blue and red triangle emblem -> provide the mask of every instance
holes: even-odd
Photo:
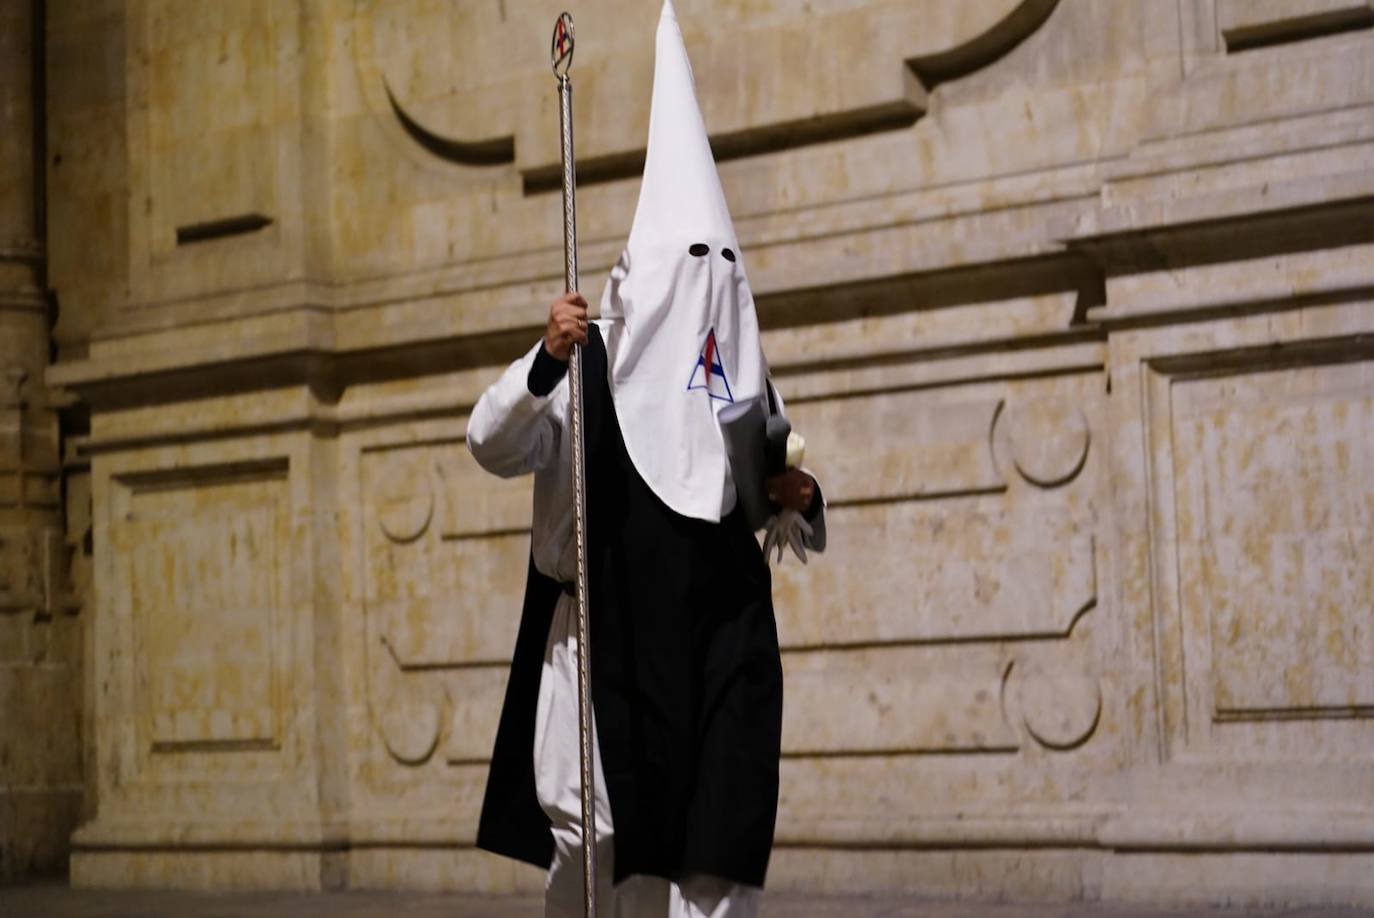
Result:
[[[734,401],[717,346],[714,328],[710,328],[691,375],[687,389],[705,389],[711,398],[729,402]]]

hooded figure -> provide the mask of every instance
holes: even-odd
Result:
[[[726,405],[764,395],[780,414],[781,402],[768,383],[752,296],[702,120],[676,15],[667,0],[658,27],[650,130],[641,194],[628,242],[602,297],[602,318],[587,329],[583,355],[592,689],[600,898],[610,915],[753,915],[771,849],[778,794],[782,678],[768,567],[737,497],[717,413]],[[531,556],[525,602],[478,831],[478,847],[548,868],[546,915],[581,915],[581,848],[574,580],[576,575],[566,366],[549,336],[508,368],[475,405],[467,429],[468,448],[484,468],[503,477],[535,472]],[[822,500],[808,475],[805,483],[808,546],[823,544]]]

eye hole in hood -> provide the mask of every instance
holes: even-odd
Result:
[[[736,257],[734,252],[728,248],[723,248],[721,254],[726,260],[732,263],[736,262]]]
[[[710,251],[709,246],[703,243],[694,243],[689,248],[689,253],[694,256],[701,257],[708,255]]]

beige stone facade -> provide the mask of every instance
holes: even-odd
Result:
[[[65,863],[68,836],[81,816],[83,804],[81,723],[83,630],[71,584],[84,582],[83,544],[88,528],[79,518],[64,526],[62,466],[59,451],[59,400],[43,384],[50,357],[51,300],[46,294],[43,238],[46,215],[39,181],[43,153],[41,44],[35,41],[37,20],[29,0],[0,0],[0,884],[15,876],[52,871]],[[88,502],[80,496],[72,503],[83,512]]]
[[[830,552],[805,568],[785,561],[774,578],[787,688],[778,843],[769,882],[789,890],[910,890],[958,896],[1374,903],[1374,3],[1350,0],[677,0],[775,373],[830,502]],[[562,275],[554,89],[547,37],[561,3],[503,0],[45,0],[47,282],[59,306],[46,391],[36,385],[48,327],[19,332],[37,287],[5,248],[0,359],[27,368],[27,409],[1,408],[0,451],[17,425],[32,431],[32,509],[12,509],[0,455],[0,512],[62,563],[10,551],[0,571],[63,581],[18,612],[3,608],[2,748],[37,764],[51,724],[75,722],[83,671],[86,766],[36,781],[0,760],[0,807],[17,787],[85,787],[90,818],[71,838],[74,883],[125,886],[539,888],[539,873],[477,852],[472,843],[528,555],[529,485],[484,476],[463,447],[466,413],[502,365],[532,342]],[[574,8],[582,287],[596,295],[631,222],[647,117],[655,1],[586,0]],[[54,411],[69,412],[60,517]],[[34,182],[5,175],[0,220]],[[50,696],[9,687],[61,668]],[[2,235],[37,239],[28,223]]]

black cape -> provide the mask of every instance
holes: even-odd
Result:
[[[768,566],[739,508],[718,524],[682,517],[663,504],[641,478],[625,450],[606,378],[606,350],[595,325],[582,355],[586,444],[592,696],[614,830],[615,880],[641,873],[676,879],[695,872],[762,887],[776,819],[782,704],[782,677]],[[531,561],[522,616],[478,829],[478,847],[547,868],[554,850],[549,821],[536,800],[533,752],[536,708],[545,644],[561,585],[538,572]]]

